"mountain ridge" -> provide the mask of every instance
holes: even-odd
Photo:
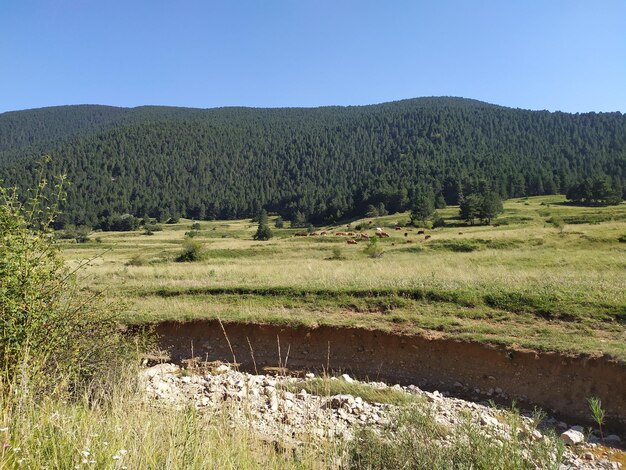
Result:
[[[72,183],[65,208],[67,222],[94,224],[113,213],[149,214],[162,219],[169,215],[228,218],[252,216],[261,206],[292,219],[298,212],[315,223],[363,213],[369,205],[382,203],[391,210],[407,210],[416,193],[425,191],[445,198],[448,203],[456,203],[462,194],[485,187],[506,197],[563,192],[581,179],[596,174],[609,175],[615,187],[626,188],[626,117],[620,113],[567,113],[509,108],[476,100],[454,97],[422,97],[370,105],[303,108],[257,108],[243,107],[193,108],[150,106],[127,108],[98,105],[70,105],[0,113],[0,173],[3,183],[25,188],[32,185],[37,162],[44,153],[54,158],[46,170],[48,177],[65,172]]]

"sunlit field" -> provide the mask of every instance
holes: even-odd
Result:
[[[219,318],[225,321],[274,322],[296,325],[338,324],[437,335],[571,353],[606,354],[626,361],[626,243],[619,240],[626,235],[626,204],[604,208],[585,208],[566,205],[562,196],[545,196],[506,201],[505,210],[490,226],[469,226],[457,219],[458,207],[439,210],[447,226],[435,229],[407,227],[394,228],[408,223],[408,214],[396,214],[374,219],[363,219],[332,227],[315,227],[318,236],[297,237],[293,234],[304,229],[276,229],[270,216],[274,238],[264,242],[252,240],[257,224],[249,220],[229,221],[202,221],[193,239],[201,243],[206,258],[196,262],[174,262],[193,221],[183,220],[149,236],[140,231],[91,233],[88,243],[63,242],[64,256],[73,263],[89,259],[89,266],[81,280],[84,286],[124,303],[124,321],[131,323],[155,322],[167,319]],[[380,258],[370,258],[364,251],[368,240],[349,245],[346,237],[335,236],[336,231],[357,231],[358,226],[371,236],[379,226],[391,236],[378,241],[384,252]],[[563,220],[564,225],[552,224],[554,218]]]

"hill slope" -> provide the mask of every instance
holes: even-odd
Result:
[[[626,188],[626,117],[620,113],[565,114],[512,109],[460,98],[422,98],[367,106],[266,109],[240,108],[199,109],[160,107],[119,108],[100,106],[67,106],[0,114],[0,176],[5,184],[32,186],[36,162],[44,152],[53,155],[53,162],[47,170],[50,175],[66,172],[72,184],[65,209],[67,221],[92,224],[113,213],[149,214],[162,219],[174,214],[197,218],[222,218],[251,217],[261,206],[290,218],[299,210],[314,222],[363,213],[368,204],[384,203],[390,211],[405,210],[419,187],[443,195],[449,203],[456,203],[459,194],[484,185],[507,197],[563,192],[582,177],[598,173],[610,175],[615,185]]]

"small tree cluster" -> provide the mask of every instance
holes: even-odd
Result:
[[[487,191],[483,193],[472,193],[465,196],[460,200],[460,215],[461,219],[473,225],[477,218],[483,223],[489,224],[493,218],[503,212],[502,200],[497,193],[491,191]]]
[[[608,177],[603,175],[587,178],[579,183],[572,186],[566,193],[566,197],[575,204],[600,206],[617,205],[622,202],[622,195],[620,190],[612,185]]]
[[[125,214],[121,215],[117,214],[113,214],[103,219],[97,228],[98,228],[104,231],[133,231],[138,229],[142,223],[142,219],[136,217],[130,214]]]
[[[297,211],[293,214],[293,216],[291,220],[291,227],[294,228],[304,228],[308,226],[309,224],[307,217],[303,212]]]
[[[388,215],[388,212],[383,202],[381,202],[376,205],[370,204],[367,208],[365,216],[373,218]]]

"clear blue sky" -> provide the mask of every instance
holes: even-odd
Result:
[[[90,103],[129,106],[153,104],[199,107],[238,105],[263,107],[367,104],[421,96],[462,96],[513,107],[569,111],[626,111],[626,0],[377,0],[218,0],[0,0],[0,112],[52,105]]]

